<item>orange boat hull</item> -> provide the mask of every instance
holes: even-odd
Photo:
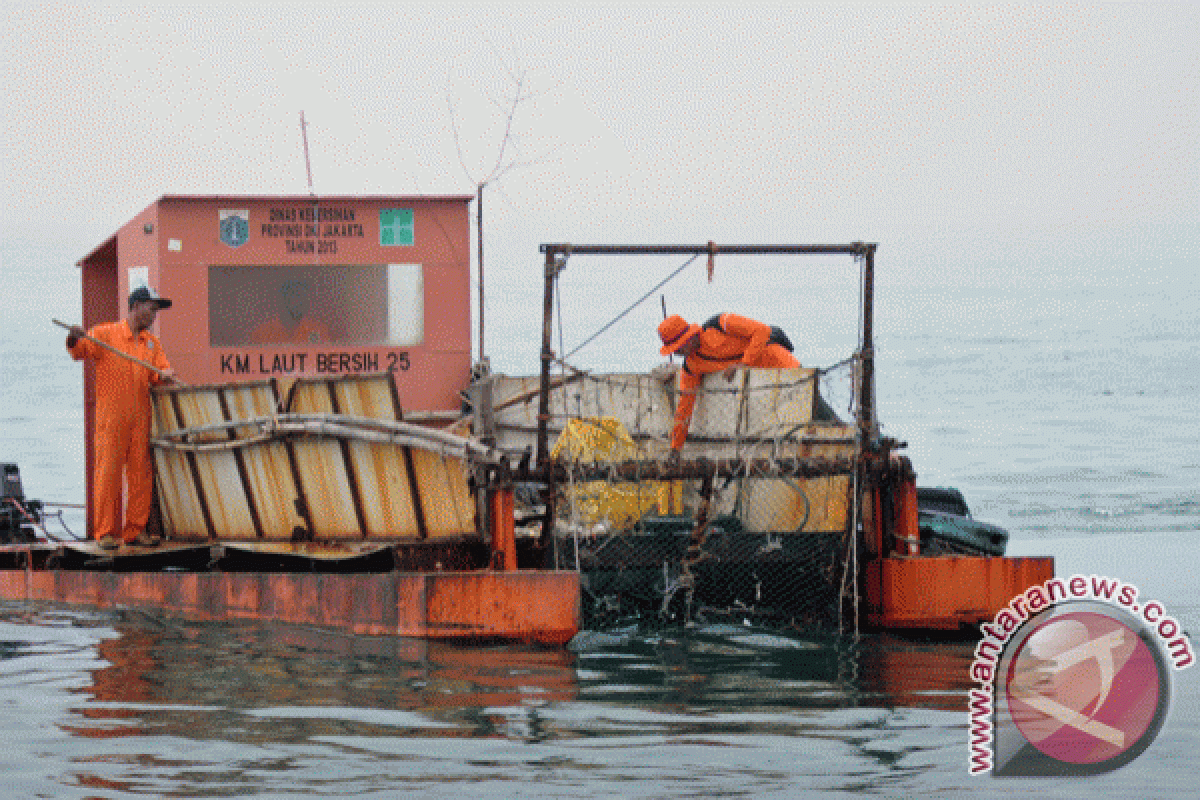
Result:
[[[1051,557],[939,556],[923,556],[914,558],[892,557],[876,560],[868,564],[866,580],[869,626],[885,629],[921,629],[952,630],[975,626],[990,619],[1014,597],[1031,586],[1040,584],[1054,577],[1054,561]]]
[[[36,600],[89,605],[103,608],[123,606],[160,609],[206,619],[261,619],[292,623],[335,626],[358,633],[387,634],[439,639],[499,639],[558,645],[565,643],[579,630],[580,620],[578,573],[545,571],[346,574],[283,573],[208,573],[120,572],[0,569],[0,597],[10,600]]]

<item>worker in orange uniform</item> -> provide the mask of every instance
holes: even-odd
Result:
[[[327,343],[331,341],[331,336],[326,324],[309,316],[310,306],[310,284],[304,280],[285,281],[280,290],[278,316],[259,325],[251,333],[251,341],[256,344],[306,344]]]
[[[160,538],[145,531],[153,497],[153,483],[149,444],[151,417],[149,385],[173,380],[173,372],[158,338],[149,331],[159,310],[171,307],[171,302],[147,287],[139,287],[130,294],[128,319],[99,325],[86,332],[79,326],[71,326],[66,341],[67,348],[74,360],[93,362],[96,396],[93,443],[93,536],[102,549],[113,550],[122,544],[149,547],[159,544]],[[85,335],[153,366],[162,371],[161,375],[116,354],[86,339]],[[122,478],[127,486],[124,520],[122,525]]]
[[[737,366],[780,368],[800,367],[800,363],[791,353],[791,344],[781,330],[746,317],[731,313],[724,313],[713,317],[702,326],[691,324],[678,315],[669,316],[657,327],[662,344],[661,355],[679,353],[684,360],[679,381],[680,394],[670,440],[672,459],[677,459],[687,437],[697,393],[704,375],[723,371],[727,380],[732,380]]]

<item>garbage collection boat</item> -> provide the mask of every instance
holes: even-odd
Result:
[[[124,300],[137,285],[152,285],[176,303],[155,325],[172,366],[186,385],[154,389],[152,451],[157,493],[151,524],[167,537],[160,547],[103,552],[93,541],[61,536],[3,546],[0,555],[0,597],[166,608],[218,618],[238,616],[345,626],[358,631],[447,638],[496,638],[563,644],[579,629],[578,574],[572,570],[518,569],[511,524],[511,489],[493,452],[455,429],[471,374],[468,197],[164,196],[127,223],[80,262],[84,327],[124,316]],[[91,433],[97,390],[90,365],[83,368],[87,475],[96,461]],[[89,531],[93,500],[88,479]]]
[[[941,554],[922,533],[915,476],[899,442],[880,436],[874,408],[872,320],[874,244],[690,247],[545,244],[542,373],[510,378],[471,361],[468,197],[164,196],[80,261],[85,327],[122,316],[120,301],[136,286],[150,284],[177,302],[157,320],[158,335],[183,385],[154,388],[152,446],[161,547],[104,552],[89,540],[55,540],[43,526],[37,541],[0,545],[0,597],[163,608],[212,617],[257,617],[435,638],[496,638],[563,644],[584,626],[637,614],[680,622],[723,611],[809,627],[959,629],[987,620],[1015,594],[1052,576],[1053,560],[978,553]],[[675,393],[674,373],[597,374],[557,360],[549,342],[554,288],[569,258],[618,254],[846,254],[863,270],[859,348],[841,365],[855,385],[853,419],[841,421],[822,397],[823,369],[743,370],[731,388],[703,385],[681,461],[665,460]],[[94,461],[90,431],[97,387],[84,367],[88,470]]]

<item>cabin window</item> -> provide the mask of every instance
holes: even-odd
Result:
[[[363,344],[403,346],[421,345],[424,335],[424,291],[423,270],[420,264],[390,264],[380,265],[260,266],[210,266],[208,277],[210,346],[219,347]]]

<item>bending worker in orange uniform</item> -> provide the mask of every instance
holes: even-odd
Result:
[[[800,362],[790,353],[790,344],[781,344],[769,325],[732,313],[723,313],[707,321],[703,327],[688,323],[678,315],[669,316],[657,327],[662,343],[661,355],[679,353],[684,360],[679,381],[680,394],[671,435],[671,458],[677,458],[687,437],[697,392],[704,375],[724,371],[727,380],[732,380],[737,365],[752,367],[789,368],[800,367]]]
[[[165,378],[84,338],[85,332],[80,326],[72,326],[65,342],[74,360],[90,360],[94,365],[96,399],[93,442],[93,536],[103,549],[115,549],[121,545],[156,546],[160,539],[144,530],[151,509],[153,485],[149,446],[151,411],[149,384],[172,380],[173,374],[158,337],[149,332],[159,310],[171,307],[171,301],[160,297],[151,289],[140,286],[129,295],[129,318],[117,322],[97,325],[87,335],[137,359],[151,364],[165,373]],[[122,477],[127,485],[127,502],[122,526]]]

